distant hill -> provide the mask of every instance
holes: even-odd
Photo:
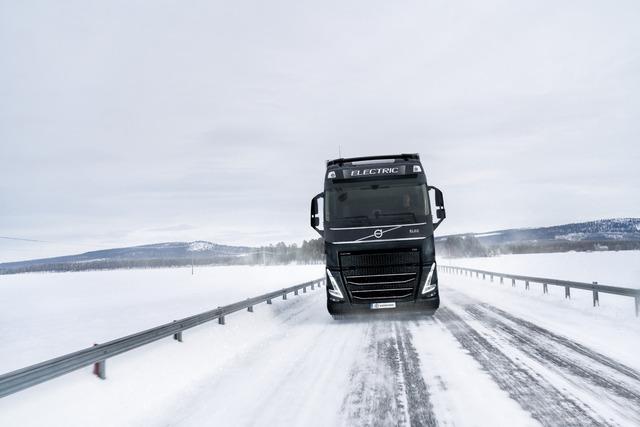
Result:
[[[471,233],[443,236],[436,238],[436,243],[443,253],[452,256],[483,256],[504,253],[529,253],[604,250],[623,250],[640,249],[640,218],[624,218],[620,219],[605,219],[593,221],[535,228],[524,228],[500,230],[480,233]]]
[[[308,241],[303,241],[299,247],[295,242],[288,245],[283,242],[263,247],[234,246],[217,244],[206,241],[182,242],[171,242],[102,250],[87,252],[82,254],[14,262],[0,263],[0,274],[11,274],[31,272],[58,272],[134,268],[170,267],[193,265],[222,265],[245,264],[285,264],[293,262],[304,263],[318,263],[324,259],[323,243],[321,239],[313,239]]]
[[[0,274],[41,271],[75,271],[95,269],[174,266],[196,264],[218,264],[233,263],[234,259],[255,253],[255,249],[250,247],[221,245],[205,241],[196,241],[192,242],[172,242],[102,250],[87,252],[82,254],[24,261],[4,263],[0,264]]]

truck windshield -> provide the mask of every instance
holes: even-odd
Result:
[[[429,206],[426,185],[406,182],[380,181],[370,181],[361,183],[350,183],[342,185],[337,185],[325,191],[325,220],[333,225],[344,226],[382,225],[396,223],[413,223],[426,221],[426,217],[429,213]]]

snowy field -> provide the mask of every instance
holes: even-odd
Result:
[[[443,426],[640,425],[640,319],[635,318],[631,299],[617,303],[602,298],[602,307],[592,308],[588,296],[566,300],[551,288],[547,296],[534,286],[530,289],[440,273],[442,306],[435,316],[371,316],[335,321],[326,313],[324,288],[255,308],[255,313],[240,312],[229,316],[224,327],[214,322],[185,332],[183,344],[169,338],[108,360],[106,381],[97,380],[86,368],[0,400],[0,425],[129,426],[272,425],[414,425]],[[256,268],[249,285],[269,270],[273,287],[253,288],[255,294],[322,276],[322,266]],[[169,300],[185,292],[171,291],[173,281],[167,277],[160,289]],[[224,295],[238,300],[250,294],[230,295],[237,290],[224,288]],[[189,270],[168,270],[163,273],[190,275]],[[159,297],[155,307],[172,307]],[[106,326],[115,311],[105,309]],[[215,293],[202,292],[200,298],[213,298]],[[122,271],[123,277],[144,272]],[[216,277],[214,268],[205,274]]]
[[[0,374],[48,359],[178,319],[271,291],[322,277],[324,267],[320,265],[306,266],[287,266],[246,266],[196,267],[195,274],[191,275],[191,268],[143,269],[64,273],[39,273],[12,275],[0,275],[0,342],[2,346],[0,353]]]
[[[482,258],[458,258],[444,259],[440,262],[445,264],[491,271],[585,282],[590,283],[594,281],[608,285],[635,288],[640,288],[640,251],[604,251],[602,252],[577,252],[538,254],[506,255]]]

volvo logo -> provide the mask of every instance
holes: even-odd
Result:
[[[384,232],[380,229],[378,229],[374,231],[374,237],[378,239],[382,237],[383,233]]]

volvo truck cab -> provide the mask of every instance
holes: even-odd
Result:
[[[328,161],[324,179],[324,191],[311,200],[311,225],[324,239],[326,260],[327,306],[329,313],[334,316],[360,311],[408,309],[432,313],[439,307],[439,293],[434,241],[434,231],[446,217],[442,191],[429,185],[418,154],[393,155],[335,159]],[[435,215],[431,208],[430,194],[434,195]],[[321,216],[317,205],[323,199],[323,210]]]

